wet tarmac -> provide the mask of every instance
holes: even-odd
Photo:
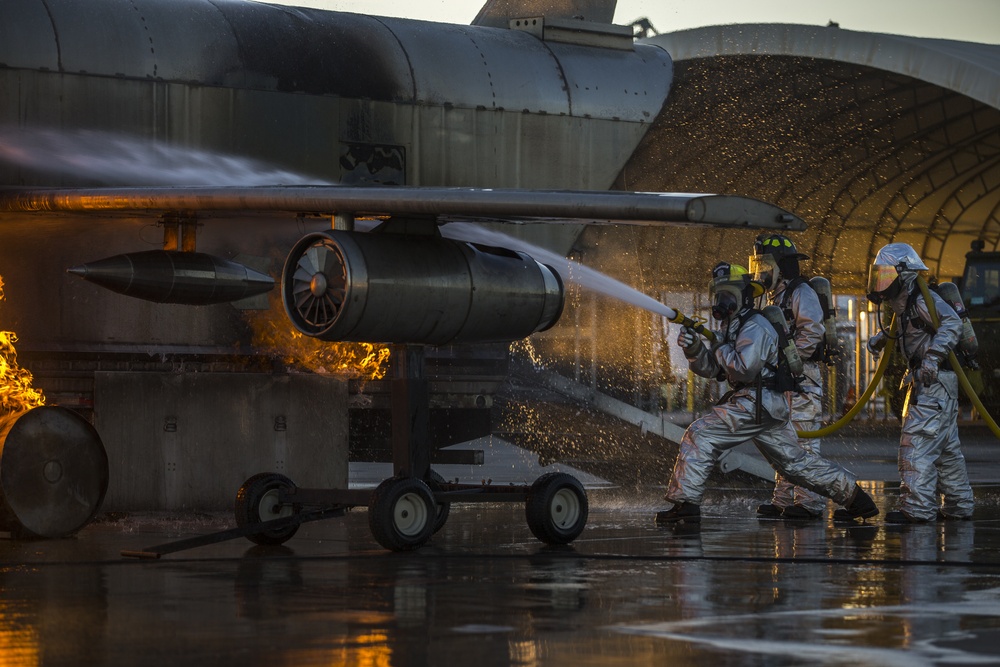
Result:
[[[590,491],[590,517],[584,533],[568,547],[547,547],[531,536],[520,505],[499,503],[454,505],[447,523],[426,546],[412,553],[387,553],[370,536],[365,509],[303,526],[286,545],[264,547],[239,539],[167,555],[156,561],[121,557],[121,553],[232,527],[230,514],[137,514],[105,516],[67,540],[0,540],[0,665],[359,665],[377,667],[413,665],[714,665],[1000,665],[1000,473],[1000,449],[978,465],[974,520],[888,528],[881,520],[846,527],[825,521],[798,523],[754,518],[754,507],[767,496],[756,490],[718,488],[706,500],[701,527],[657,528],[651,520],[660,489],[626,493],[601,487]],[[897,485],[883,480],[865,483],[883,510],[894,507]]]

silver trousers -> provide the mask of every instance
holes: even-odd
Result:
[[[764,457],[781,475],[795,484],[832,499],[843,506],[850,501],[857,480],[853,474],[836,464],[798,446],[796,434],[789,420],[775,420],[764,411],[760,425],[755,422],[754,402],[748,397],[739,396],[719,406],[690,425],[681,440],[680,449],[665,496],[672,503],[687,502],[700,505],[708,478],[721,453],[751,439]]]
[[[935,519],[939,506],[939,495],[943,496],[942,513],[957,517],[970,517],[974,507],[973,495],[959,438],[957,422],[958,406],[958,378],[953,372],[941,372],[938,381],[929,386],[911,384],[905,405],[898,455],[898,463],[901,483],[900,510],[914,518],[924,520]]]
[[[803,487],[795,485],[776,471],[775,480],[775,487],[772,498],[773,505],[783,508],[793,505],[799,505],[816,514],[823,512],[826,506],[826,498]],[[794,430],[813,431],[820,429],[822,413],[822,396],[814,393],[796,392],[789,394],[791,420]],[[800,447],[817,455],[821,455],[821,438],[797,438],[797,442]]]

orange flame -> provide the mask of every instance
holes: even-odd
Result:
[[[248,311],[253,345],[274,355],[290,366],[313,372],[343,375],[352,378],[379,380],[387,374],[390,351],[386,345],[366,343],[337,343],[324,341],[304,335],[295,330],[285,315],[278,298],[272,295],[269,309],[265,311]]]
[[[17,354],[15,348],[17,337],[15,333],[10,331],[0,331],[0,413],[10,413],[22,411],[45,404],[45,398],[41,390],[33,388],[33,376],[29,371],[20,367],[17,362]],[[0,276],[0,301],[4,300],[3,280]]]

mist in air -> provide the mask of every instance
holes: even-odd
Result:
[[[277,169],[263,162],[244,157],[167,144],[146,139],[99,131],[23,130],[0,127],[0,160],[36,172],[66,175],[116,186],[215,186],[332,185],[316,178],[286,170]]]

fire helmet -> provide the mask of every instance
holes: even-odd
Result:
[[[720,320],[728,319],[742,308],[752,307],[753,301],[764,293],[764,287],[759,283],[753,281],[746,269],[741,266],[725,262],[721,262],[712,269],[712,279],[709,286],[709,292],[712,303],[712,314],[715,319]]]
[[[913,272],[929,270],[916,252],[909,244],[901,243],[889,243],[878,252],[869,272],[867,294],[867,298],[874,303],[878,304],[887,299],[891,299],[898,295],[902,287],[900,276],[905,272]]]
[[[809,259],[807,255],[798,252],[794,244],[788,237],[776,234],[758,236],[754,244],[753,251],[748,260],[748,265],[755,281],[762,283],[766,289],[770,290],[776,287],[780,278],[791,279],[800,276],[798,260]]]

